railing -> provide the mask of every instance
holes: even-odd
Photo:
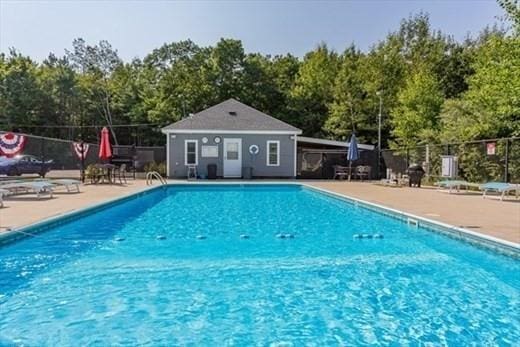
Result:
[[[151,171],[146,173],[146,185],[151,185],[153,184],[153,180],[154,178],[158,180],[163,185],[167,184],[166,180],[156,171]]]

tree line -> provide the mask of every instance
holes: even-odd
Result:
[[[354,131],[362,143],[377,144],[378,114],[382,105],[382,147],[411,147],[419,144],[513,136],[520,136],[520,39],[518,28],[518,8],[514,1],[500,1],[512,22],[512,29],[487,27],[476,37],[459,42],[441,32],[432,29],[427,14],[420,13],[403,20],[398,28],[365,52],[353,44],[340,54],[321,43],[301,59],[290,54],[274,56],[245,52],[241,40],[222,39],[212,47],[202,47],[189,40],[165,44],[142,58],[124,62],[113,47],[105,40],[91,46],[82,39],[73,40],[71,49],[61,56],[51,53],[43,62],[39,63],[15,50],[0,55],[0,129],[16,130],[38,135],[79,137],[95,142],[96,125],[109,125],[116,143],[145,145],[164,144],[164,138],[157,133],[159,128],[229,98],[234,98],[302,129],[305,136],[346,140]],[[71,125],[84,128],[67,128]]]

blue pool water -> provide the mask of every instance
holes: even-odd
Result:
[[[177,186],[161,189],[60,226],[34,237],[0,248],[0,345],[57,346],[156,345],[235,346],[252,345],[294,346],[309,345],[480,345],[516,345],[520,339],[520,262],[429,231],[407,226],[403,222],[299,186]],[[353,234],[384,234],[384,239],[353,239]],[[293,234],[294,238],[279,239],[276,234]]]

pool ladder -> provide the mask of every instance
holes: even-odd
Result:
[[[167,184],[166,180],[156,171],[151,171],[146,173],[146,185],[151,185],[153,184],[153,180],[154,178],[158,180],[163,185]]]

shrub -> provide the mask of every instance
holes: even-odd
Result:
[[[153,162],[147,163],[144,167],[144,171],[147,172],[155,171],[159,173],[160,175],[165,176],[166,174],[166,162],[156,163],[154,160]]]

